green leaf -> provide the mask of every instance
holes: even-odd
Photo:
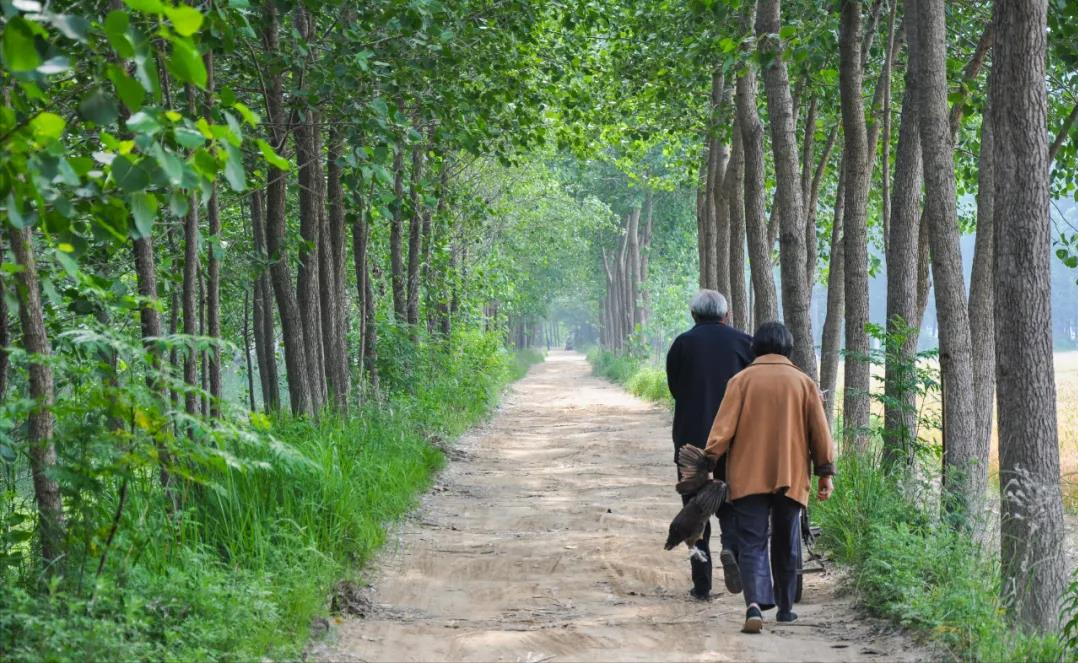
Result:
[[[161,130],[161,126],[157,120],[151,115],[144,111],[139,111],[133,115],[127,120],[126,125],[129,130],[142,134],[151,135],[151,136]]]
[[[155,144],[151,151],[158,165],[167,178],[171,185],[177,187],[182,186],[184,171],[184,166],[182,160],[170,151],[167,151],[158,144]]]
[[[201,148],[195,151],[192,159],[195,169],[207,179],[212,180],[216,175],[219,169],[219,165],[216,158],[206,149]]]
[[[141,108],[145,97],[145,91],[141,85],[129,76],[121,69],[114,65],[110,65],[107,72],[107,76],[114,86],[120,99],[131,112],[136,112]]]
[[[28,226],[33,221],[23,216],[15,199],[13,193],[9,192],[5,202],[5,205],[8,216],[8,220],[15,229],[22,229]]]
[[[241,141],[242,143],[243,135],[242,128],[239,122],[234,115],[226,111],[222,114],[224,114],[228,128],[229,128],[231,135],[235,137],[237,141],[237,147]]]
[[[4,28],[0,48],[0,54],[8,69],[13,72],[29,72],[37,68],[41,63],[41,58],[36,48],[33,31],[29,22],[20,16],[16,16],[8,20]]]
[[[176,32],[183,36],[188,37],[198,32],[203,22],[203,17],[201,13],[193,7],[184,5],[173,8],[165,8],[165,12],[173,26]]]
[[[257,144],[265,160],[271,165],[282,171],[289,171],[292,165],[285,159],[279,156],[271,146],[264,140],[258,138]]]
[[[225,143],[225,150],[227,157],[225,165],[224,175],[232,189],[237,192],[241,192],[246,189],[245,172],[241,151],[230,143]]]
[[[48,112],[43,112],[34,117],[30,124],[35,140],[40,144],[48,144],[58,139],[62,136],[65,126],[65,122],[62,117],[54,113]]]
[[[172,40],[173,47],[171,55],[167,63],[168,70],[181,81],[194,84],[201,89],[205,89],[207,78],[207,72],[201,54],[194,46],[185,40],[176,38]]]
[[[204,144],[205,138],[201,133],[187,127],[176,127],[174,130],[174,135],[178,144],[185,148],[192,149],[200,147]]]
[[[69,254],[59,251],[55,251],[53,255],[63,268],[67,274],[73,278],[77,278],[79,274],[79,271],[77,263]]]
[[[148,13],[163,13],[166,9],[164,5],[158,0],[124,0],[124,3],[133,10]]]
[[[187,193],[181,190],[176,190],[171,193],[169,201],[169,211],[177,218],[185,216],[189,208],[189,201]]]
[[[54,56],[43,63],[37,68],[37,72],[44,75],[53,75],[70,70],[70,60],[65,56]]]
[[[139,239],[151,236],[153,226],[159,207],[157,199],[153,194],[145,192],[136,192],[130,196],[130,207],[135,224],[135,238]]]
[[[260,121],[259,116],[243,103],[238,101],[231,106],[240,113],[246,123],[251,126],[254,127],[258,125]]]
[[[84,18],[80,16],[67,14],[60,14],[50,16],[51,23],[67,38],[81,42],[85,42],[90,23]]]
[[[109,43],[121,58],[132,58],[135,54],[134,46],[127,33],[130,19],[126,11],[114,10],[107,14],[104,25],[105,32]]]
[[[79,113],[82,118],[86,120],[91,121],[100,126],[108,125],[116,119],[118,115],[118,110],[113,100],[103,93],[100,89],[96,89],[79,104]]]
[[[149,185],[150,179],[143,165],[134,163],[124,155],[117,155],[111,165],[113,179],[124,192],[134,192],[141,191]]]

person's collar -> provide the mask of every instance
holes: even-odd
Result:
[[[777,354],[768,354],[757,357],[753,362],[754,365],[760,365],[773,364],[794,366],[793,365],[790,359],[784,356]]]
[[[695,320],[694,326],[705,325],[719,325],[723,324],[722,319],[718,318],[708,318],[704,319]]]

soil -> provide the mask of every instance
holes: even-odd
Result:
[[[582,354],[553,352],[510,389],[492,420],[464,437],[454,448],[449,464],[415,513],[400,525],[368,572],[369,586],[349,590],[348,602],[363,607],[332,619],[327,634],[309,647],[307,657],[319,661],[614,661],[659,660],[700,661],[820,661],[929,660],[938,658],[889,626],[866,617],[832,565],[825,573],[807,575],[798,623],[777,625],[770,611],[762,635],[742,635],[743,597],[725,593],[718,566],[712,602],[692,601],[686,548],[663,551],[667,526],[681,505],[673,487],[675,474],[668,410],[633,397],[620,388],[593,376]]]

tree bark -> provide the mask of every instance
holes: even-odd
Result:
[[[8,322],[8,308],[6,298],[6,282],[4,276],[0,273],[0,402],[6,397],[8,382],[8,374],[10,361],[7,349],[10,343],[10,336]],[[0,263],[4,262],[4,253],[2,244],[0,244]]]
[[[407,291],[402,250],[403,216],[403,181],[404,175],[403,152],[403,145],[398,144],[394,156],[394,195],[390,223],[390,255],[391,281],[394,311],[396,320],[400,322],[407,320]]]
[[[199,201],[196,191],[191,191],[188,196],[189,208],[185,216],[184,229],[184,253],[182,287],[183,333],[189,338],[184,352],[183,373],[186,388],[184,401],[186,414],[194,415],[198,412],[199,402],[197,391],[199,385],[197,371],[197,349],[192,339],[198,332],[198,304],[197,300],[198,280],[198,243],[199,239],[198,218]],[[195,86],[187,85],[185,89],[189,113],[195,113]]]
[[[210,415],[216,417],[220,416],[221,386],[220,272],[220,261],[214,246],[219,242],[221,229],[218,200],[218,187],[215,181],[212,186],[207,208],[208,233],[212,244],[207,249],[206,333],[214,340],[209,351],[207,364],[210,401]],[[207,91],[205,97],[208,116],[212,111],[215,83],[214,60],[212,51],[208,51],[204,57],[207,71]]]
[[[326,355],[326,374],[330,400],[339,412],[347,411],[351,390],[347,340],[347,315],[345,295],[344,268],[345,218],[341,168],[338,162],[341,156],[342,144],[339,136],[334,136],[330,141],[326,159],[328,211],[321,257],[323,328],[323,336]]]
[[[839,38],[841,111],[844,128],[844,197],[843,233],[845,320],[844,405],[843,410],[844,436],[854,451],[863,452],[868,445],[870,374],[868,361],[869,343],[866,327],[869,322],[867,229],[866,222],[867,192],[870,173],[867,146],[867,134],[862,96],[863,70],[861,64],[861,18],[860,1],[842,0]]]
[[[412,149],[412,163],[409,194],[410,206],[410,216],[407,267],[407,322],[411,325],[418,325],[419,315],[419,277],[422,228],[423,220],[423,204],[420,190],[424,166],[424,147],[423,143],[417,143]]]
[[[940,327],[940,361],[942,377],[944,470],[944,486],[949,500],[944,504],[964,520],[979,504],[987,479],[987,458],[980,458],[974,443],[975,421],[973,394],[972,347],[956,210],[957,199],[953,155],[953,142],[948,120],[945,13],[942,3],[920,0],[908,0],[907,7],[916,6],[917,28],[916,47],[909,51],[920,79],[917,88],[918,114],[925,184],[925,204],[931,243],[931,259],[937,314]]]
[[[735,118],[732,130],[732,150],[730,162],[727,168],[725,185],[727,202],[729,210],[730,228],[729,263],[730,285],[729,299],[734,327],[744,331],[749,331],[749,316],[750,312],[746,294],[745,269],[746,236],[745,217],[745,191],[744,187],[745,169],[744,146],[739,121]]]
[[[845,204],[846,198],[844,194],[845,170],[845,159],[840,164],[838,184],[835,198],[832,230],[830,242],[830,262],[827,286],[827,300],[821,347],[821,376],[820,385],[824,395],[825,409],[829,423],[833,421],[836,400],[837,378],[842,337],[845,306],[845,265],[843,233]]]
[[[268,271],[265,267],[270,257],[266,254],[266,244],[264,220],[263,193],[260,189],[251,194],[251,220],[255,254],[258,261],[258,270],[254,283],[254,333],[259,376],[264,409],[268,412],[275,411],[280,407],[279,398],[279,380],[276,363],[274,322],[272,308],[272,287]]]
[[[769,65],[763,69],[776,176],[780,223],[780,253],[783,317],[794,338],[792,361],[815,381],[818,375],[811,320],[811,291],[805,279],[806,242],[803,201],[794,109],[786,64],[782,54],[782,45],[777,36],[781,23],[780,0],[760,0],[756,26],[757,39],[762,54],[774,56]]]
[[[326,383],[325,374],[320,287],[322,281],[319,260],[321,240],[321,223],[322,187],[319,163],[321,158],[321,146],[316,132],[317,120],[315,111],[308,107],[293,129],[298,167],[300,232],[302,240],[299,252],[297,283],[298,304],[301,310],[306,359],[313,411],[317,413],[325,403]]]
[[[287,177],[285,172],[268,164],[266,195],[266,245],[272,264],[270,269],[271,281],[278,306],[283,340],[291,411],[296,416],[313,414],[311,387],[309,382],[304,333],[300,311],[293,288],[285,240],[286,191]],[[280,153],[285,148],[289,120],[284,111],[283,86],[281,72],[273,71],[268,77],[267,105],[273,148]],[[279,50],[277,10],[271,2],[263,6],[267,24],[263,33],[264,46],[267,53],[274,54]]]
[[[912,463],[917,429],[916,394],[911,383],[918,340],[917,289],[920,190],[923,175],[917,101],[918,71],[908,66],[905,75],[906,91],[903,100],[895,167],[891,220],[886,253],[887,275],[887,330],[889,338],[904,337],[900,346],[891,348],[886,359],[883,458],[886,466]],[[916,30],[910,29],[908,38],[911,51],[916,49]]]
[[[753,288],[753,318],[756,325],[777,318],[777,306],[770,247],[767,238],[767,221],[765,217],[764,186],[763,129],[756,104],[757,84],[755,71],[747,66],[738,74],[735,99],[744,152],[744,178],[745,222],[748,236],[750,271]],[[754,3],[747,3],[741,18],[742,29],[746,34],[752,29],[755,11]]]
[[[29,446],[28,453],[35,499],[38,508],[39,522],[37,529],[43,560],[50,575],[57,571],[63,556],[65,533],[65,519],[59,486],[54,476],[57,455],[53,439],[54,427],[54,385],[52,368],[47,360],[51,355],[51,345],[45,325],[40,286],[30,228],[17,229],[8,223],[7,234],[15,262],[21,269],[15,275],[23,349],[28,353],[29,395],[35,404],[29,415],[27,435]]]
[[[1022,625],[1049,632],[1057,626],[1059,599],[1065,582],[1064,523],[1059,482],[1060,475],[1052,337],[1047,121],[1045,78],[1047,0],[996,0],[994,14],[996,40],[990,84],[991,119],[993,132],[996,325],[1001,507],[1001,556],[1004,598]]]
[[[987,464],[989,460],[995,402],[995,296],[992,276],[994,257],[994,205],[993,134],[990,116],[990,108],[986,108],[982,120],[980,150],[978,162],[977,227],[969,297],[969,319],[972,347],[975,430],[972,442],[977,456]]]

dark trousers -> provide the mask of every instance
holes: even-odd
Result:
[[[742,578],[746,606],[756,603],[762,607],[772,603],[772,596],[780,611],[791,611],[796,591],[797,570],[800,566],[800,526],[801,504],[781,494],[758,494],[744,497],[732,503],[739,545],[738,559]],[[770,565],[768,559],[768,545],[769,523],[770,527]]]

